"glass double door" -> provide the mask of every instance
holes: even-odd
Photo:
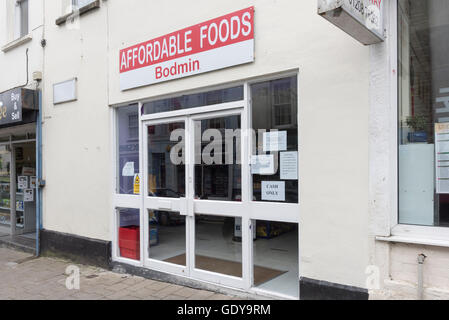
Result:
[[[247,259],[249,247],[249,221],[243,204],[248,201],[248,178],[242,160],[248,157],[242,132],[246,129],[240,108],[226,111],[146,121],[143,126],[144,144],[144,213],[144,235],[145,265],[152,269],[244,289],[249,282]]]

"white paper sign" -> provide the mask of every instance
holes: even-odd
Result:
[[[122,170],[122,176],[127,177],[134,177],[134,162],[127,162],[124,166]]]
[[[22,170],[22,175],[30,176],[34,176],[36,173],[36,169],[31,167],[23,167]]]
[[[37,179],[36,176],[32,176],[31,178],[30,176],[30,188],[36,188],[37,183]]]
[[[285,201],[285,182],[281,181],[262,181],[262,200],[267,201]]]
[[[265,152],[276,151],[286,151],[287,149],[287,131],[275,131],[273,132],[265,132],[263,135],[263,151]]]
[[[296,152],[281,152],[280,155],[280,175],[282,180],[297,180],[298,178],[298,152],[294,151]]]
[[[28,187],[28,177],[26,176],[19,176],[18,179],[18,189],[22,190],[23,189],[27,189]]]
[[[277,172],[275,172],[274,163],[274,156],[275,155],[272,154],[268,155],[264,155],[252,156],[251,161],[251,172],[252,174],[265,175],[273,175]]]
[[[24,202],[19,200],[17,201],[16,202],[16,210],[19,211],[23,211],[24,209]]]
[[[24,202],[33,202],[34,200],[34,189],[28,189],[24,190]]]
[[[437,194],[449,194],[449,123],[436,123],[435,126],[435,155],[436,163],[435,161],[436,169],[436,190]]]

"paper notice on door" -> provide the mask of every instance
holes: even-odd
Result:
[[[28,187],[28,176],[18,176],[18,189],[20,190],[27,189]]]
[[[286,151],[287,149],[287,131],[275,131],[273,132],[265,132],[263,135],[263,151],[265,152],[276,151]]]
[[[273,175],[277,172],[275,172],[274,159],[274,155],[270,154],[271,155],[262,155],[252,156],[251,161],[251,172],[252,174],[263,175]]]
[[[16,210],[19,211],[24,211],[24,201],[17,200],[16,203]]]
[[[36,176],[32,176],[31,178],[30,176],[30,188],[36,188],[37,184],[37,180]]]
[[[437,142],[438,151],[440,155],[443,155],[449,153],[449,140],[448,141],[441,141],[441,140]],[[448,140],[449,138],[449,136],[448,135]]]
[[[134,162],[127,162],[124,166],[122,170],[122,176],[127,177],[133,177],[135,173],[134,170]]]
[[[261,197],[263,201],[285,201],[285,182],[281,181],[262,181],[262,197]]]
[[[36,169],[31,167],[23,167],[22,170],[22,175],[31,176],[37,175],[36,174]]]
[[[33,202],[34,200],[34,189],[28,189],[24,190],[24,202]]]
[[[449,123],[436,123],[435,126],[435,159],[436,169],[435,167],[436,175],[436,192],[439,194],[449,194]]]
[[[281,152],[280,155],[280,170],[281,180],[297,180],[298,178],[298,152],[294,151],[296,152]]]

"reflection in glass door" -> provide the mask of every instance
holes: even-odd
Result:
[[[193,180],[192,186],[194,191],[194,232],[192,261],[194,261],[193,272],[196,277],[222,283],[231,283],[235,286],[243,286],[243,260],[241,227],[242,205],[242,141],[241,134],[242,124],[240,112],[227,114],[207,115],[192,119],[194,153]]]
[[[248,246],[242,226],[242,189],[242,139],[241,130],[242,126],[241,111],[237,110],[203,114],[199,116],[183,116],[166,120],[155,120],[147,121],[144,126],[145,163],[144,196],[145,217],[144,236],[145,264],[152,269],[170,273],[188,275],[198,279],[226,284],[235,287],[243,287],[244,271],[244,245]]]
[[[240,150],[241,124],[239,115],[234,115],[226,117],[194,121],[195,127],[195,198],[202,199],[228,201],[241,201],[241,154]]]
[[[185,133],[185,122],[183,118],[166,122],[149,123],[145,126],[146,154],[146,163],[145,208],[145,250],[151,266],[165,270],[170,270],[170,265],[175,267],[171,269],[174,272],[185,272],[177,267],[186,267],[186,230],[185,203],[186,188],[185,149],[184,137]]]
[[[297,75],[290,77],[246,84],[247,93],[244,100],[211,105],[183,107],[198,97],[196,94],[146,103],[142,116],[143,160],[140,166],[142,170],[143,240],[144,265],[151,269],[241,289],[267,292],[295,298],[298,293],[299,264],[298,235],[299,211],[299,154],[297,98]],[[279,194],[263,192],[263,185],[279,186]]]

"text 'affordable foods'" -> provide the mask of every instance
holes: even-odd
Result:
[[[227,15],[192,26],[124,49],[120,51],[120,81],[121,91],[137,87],[207,72],[254,61],[254,6]]]

